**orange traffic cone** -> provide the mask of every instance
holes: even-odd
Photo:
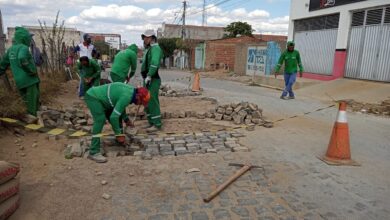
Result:
[[[192,92],[199,92],[200,90],[200,75],[199,73],[195,73],[194,79],[192,87]]]
[[[346,102],[339,102],[339,110],[336,121],[334,125],[332,133],[328,147],[328,149],[325,156],[319,158],[329,165],[344,165],[359,166],[359,164],[351,159],[350,145],[349,136],[349,131],[346,114],[346,110],[347,106]]]

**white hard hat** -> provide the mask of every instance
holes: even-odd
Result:
[[[142,40],[146,37],[151,37],[152,36],[156,37],[156,35],[154,31],[155,30],[150,29],[148,30],[147,30],[141,35],[142,39]]]

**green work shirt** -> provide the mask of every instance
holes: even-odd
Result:
[[[89,65],[87,66],[82,66],[80,62],[77,63],[77,68],[78,66],[79,73],[82,78],[94,78],[95,80],[99,80],[100,78],[101,73],[101,69],[97,62],[95,60],[91,59],[89,59]]]
[[[16,27],[14,38],[14,44],[9,48],[4,56],[0,62],[0,75],[4,75],[9,65],[13,74],[17,89],[23,89],[40,82],[39,78],[37,74],[37,69],[34,62],[31,54],[29,48],[31,42],[31,38],[30,34],[26,28],[20,27]]]
[[[135,88],[133,86],[119,82],[108,84],[96,87],[93,87],[87,91],[88,95],[98,100],[102,103],[105,110],[112,110],[112,112],[109,119],[114,131],[115,135],[121,134],[121,131],[119,123],[119,117],[124,113],[127,106],[132,102],[133,96],[135,92]]]
[[[156,43],[154,44],[153,44],[148,48],[144,51],[143,61],[142,64],[141,69],[141,73],[146,73],[148,77],[149,76],[153,78],[156,74],[158,69],[159,69],[161,60],[163,56],[162,50],[161,50],[160,46]]]
[[[285,73],[289,74],[296,73],[297,71],[297,66],[299,66],[300,72],[304,72],[299,52],[296,50],[295,50],[291,52],[287,50],[283,52],[279,59],[278,63],[276,67],[275,72],[279,72],[280,69],[284,61],[285,67]]]
[[[123,78],[127,78],[130,70],[130,78],[134,75],[137,68],[137,54],[133,50],[128,48],[128,49],[120,51],[115,57],[114,60],[111,71],[111,73]]]

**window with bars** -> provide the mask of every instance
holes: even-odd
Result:
[[[339,14],[332,14],[334,15],[329,15],[318,17],[311,18],[298,20],[294,21],[295,30],[298,31],[307,31],[316,30],[331,29],[338,28],[339,22]]]
[[[382,24],[382,21],[385,25],[390,23],[390,6],[386,7],[374,9],[371,9],[367,10],[354,12],[352,15],[352,26],[374,25],[378,25]]]

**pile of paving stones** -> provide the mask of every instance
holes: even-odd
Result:
[[[188,111],[166,112],[162,112],[162,119],[179,118],[193,118],[204,119],[208,118],[217,120],[218,121],[233,121],[237,125],[244,125],[253,126],[257,125],[266,127],[268,128],[273,127],[273,123],[269,121],[265,120],[262,114],[262,109],[255,104],[246,102],[239,103],[234,103],[226,105],[220,105],[213,109],[209,111],[201,113],[194,111]]]
[[[185,89],[179,90],[172,89],[169,85],[162,85],[160,88],[159,96],[173,97],[177,97],[194,96],[200,96],[201,94],[201,92],[193,92],[189,90]]]
[[[39,119],[41,124],[48,128],[64,128],[70,130],[82,130],[86,132],[91,132],[91,126],[93,123],[92,118],[82,110],[81,103],[75,103],[73,107],[62,110],[55,109],[42,106],[38,114]]]

